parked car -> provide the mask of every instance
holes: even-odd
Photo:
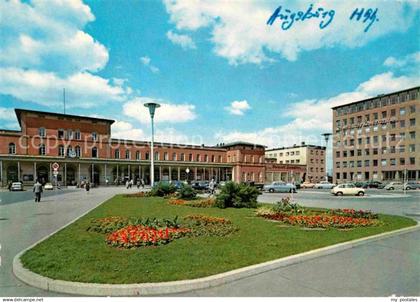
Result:
[[[365,189],[369,187],[369,184],[366,182],[355,182],[354,185],[358,188],[363,188]]]
[[[301,184],[301,188],[314,188],[315,184],[307,181],[306,181]]]
[[[53,186],[52,183],[48,182],[46,184],[45,182],[44,189],[45,190],[53,190]]]
[[[358,187],[355,184],[351,183],[345,183],[347,184],[342,184],[338,185],[331,189],[331,193],[337,196],[348,195],[355,195],[362,196],[366,193],[365,192],[364,188]]]
[[[322,181],[314,185],[314,188],[317,189],[331,189],[336,185],[327,181]]]
[[[192,188],[199,191],[203,191],[208,190],[209,186],[209,182],[207,181],[196,181],[191,183]]]
[[[385,186],[386,185],[379,181],[369,181],[367,182],[368,188],[374,188],[383,189]]]
[[[13,182],[10,187],[10,191],[23,191],[23,184],[20,182]]]
[[[404,189],[407,190],[413,190],[420,189],[420,183],[419,183],[415,181],[407,181],[404,185]]]
[[[277,192],[296,192],[296,186],[290,183],[280,182],[273,182],[269,185],[265,185],[263,188],[263,191],[272,193]]]
[[[392,182],[388,183],[385,187],[386,190],[403,190],[404,188],[404,184],[401,182]]]

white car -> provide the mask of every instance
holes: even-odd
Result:
[[[314,188],[317,189],[331,189],[336,185],[331,183],[330,183],[327,181],[322,181],[314,185]]]
[[[23,191],[23,184],[20,182],[14,182],[11,184],[10,191]]]
[[[53,190],[53,185],[50,183],[46,183],[44,186],[44,190]]]
[[[391,182],[384,187],[387,190],[404,190],[404,184],[401,182]]]
[[[353,195],[362,196],[365,194],[365,190],[363,188],[359,188],[355,186],[355,185],[351,183],[346,183],[348,184],[342,184],[338,185],[331,189],[331,193],[334,195],[338,196],[347,195]]]

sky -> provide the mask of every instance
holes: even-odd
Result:
[[[0,0],[0,129],[18,129],[14,107],[63,113],[63,87],[66,91],[66,113],[110,118],[116,121],[112,127],[112,136],[118,138],[148,140],[150,136],[150,119],[144,103],[152,101],[162,104],[155,114],[157,141],[213,145],[220,142],[245,141],[273,147],[287,146],[301,142],[323,144],[321,134],[332,130],[332,107],[385,93],[420,85],[420,1],[265,1],[135,0],[129,1],[71,0],[36,0],[30,1]],[[284,20],[276,19],[270,27],[266,22],[280,5],[285,17],[286,9],[306,12],[311,3],[315,10],[333,11],[333,16],[295,21],[287,30],[282,28]],[[368,30],[368,9],[376,13]],[[365,12],[359,19],[349,17],[356,10]],[[323,29],[320,25],[330,18],[331,22]]]

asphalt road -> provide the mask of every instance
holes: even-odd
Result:
[[[19,202],[26,201],[32,199],[34,199],[34,193],[30,190],[27,190],[23,191],[11,191],[13,192],[5,191],[0,191],[0,206],[5,204],[9,204]],[[53,190],[44,190],[43,195],[42,193],[42,198],[43,198],[51,197],[75,191],[72,189],[65,189],[57,190],[59,189],[55,189]]]

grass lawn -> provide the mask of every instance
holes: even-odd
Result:
[[[101,283],[135,283],[169,281],[202,277],[307,251],[350,240],[414,225],[415,221],[404,217],[385,215],[379,215],[384,225],[373,227],[362,227],[344,231],[333,229],[322,231],[310,231],[295,227],[280,227],[280,224],[255,216],[254,209],[239,209],[195,208],[184,206],[168,205],[166,199],[153,197],[143,198],[127,198],[116,196],[90,212],[82,218],[25,253],[22,257],[22,262],[25,267],[39,274],[55,279],[84,282]],[[208,237],[182,238],[165,245],[157,247],[145,247],[134,249],[117,249],[106,244],[105,235],[86,231],[92,218],[100,218],[109,216],[173,218],[177,215],[182,217],[190,214],[200,214],[226,218],[239,227],[239,231],[226,237]]]

